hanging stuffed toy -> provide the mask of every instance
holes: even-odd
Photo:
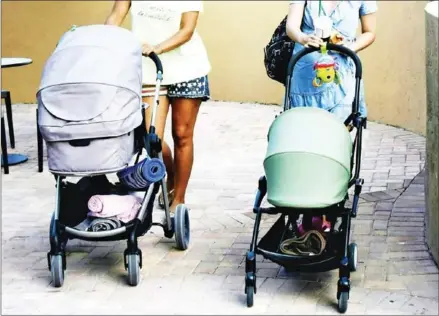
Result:
[[[334,82],[336,84],[340,84],[341,80],[340,81],[340,76],[338,72],[338,65],[335,61],[334,58],[327,54],[326,46],[322,46],[321,51],[322,55],[319,59],[314,65],[314,69],[316,73],[316,76],[313,81],[313,87],[319,87],[323,84]]]

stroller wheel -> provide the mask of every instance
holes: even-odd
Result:
[[[128,256],[127,254],[128,270],[128,284],[132,286],[136,286],[139,284],[140,278],[140,259],[138,254],[129,254]]]
[[[174,219],[174,226],[176,245],[179,250],[187,250],[190,240],[190,227],[189,212],[187,206],[181,204],[176,207]]]
[[[55,287],[62,287],[64,280],[64,276],[63,259],[61,255],[53,255],[50,260],[51,260],[51,270],[52,282],[54,286]]]
[[[254,290],[255,290],[254,286],[248,286],[246,287],[247,303],[247,307],[252,307],[254,303]]]
[[[341,292],[338,301],[338,309],[340,313],[344,313],[347,311],[349,295],[349,292]]]
[[[355,243],[351,243],[349,246],[348,251],[348,260],[349,268],[351,272],[355,272],[357,270],[358,260],[358,251],[357,246]]]

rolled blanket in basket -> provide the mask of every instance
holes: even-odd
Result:
[[[147,158],[133,166],[128,167],[121,171],[117,173],[118,178],[122,184],[131,189],[139,189],[139,190],[148,188],[150,184],[157,182],[163,179],[166,173],[166,169],[164,163],[160,159],[156,158]]]
[[[89,199],[88,203],[88,207],[90,211],[87,215],[91,217],[108,218],[115,217],[116,219],[126,223],[130,221],[136,217],[141,205],[139,201],[135,196],[131,195],[94,195]]]
[[[77,229],[83,231],[98,232],[103,231],[107,231],[119,228],[122,226],[121,221],[115,218],[88,218],[76,226],[74,227]]]
[[[324,250],[326,246],[326,240],[319,231],[314,230],[310,230],[300,237],[297,237],[284,240],[280,245],[280,250],[285,254],[297,256],[309,256],[320,255]]]

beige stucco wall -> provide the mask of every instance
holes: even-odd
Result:
[[[438,83],[438,43],[439,39],[438,32],[438,25],[439,27],[438,16],[439,10],[438,5],[438,1],[433,1],[427,6],[425,11],[426,19],[426,79],[427,87],[426,91],[427,99],[427,122],[426,126],[427,132],[427,140],[426,147],[427,151],[426,162],[427,175],[425,180],[426,212],[425,224],[427,229],[426,234],[427,243],[436,263],[439,264],[439,168],[439,106]]]
[[[378,36],[375,44],[361,55],[364,63],[367,100],[370,114],[370,119],[404,127],[419,133],[425,133],[425,57],[424,15],[423,11],[426,1],[379,1]],[[263,48],[280,20],[287,13],[288,1],[205,1],[205,12],[200,19],[199,30],[206,44],[213,68],[210,76],[212,98],[217,99],[239,101],[253,101],[265,103],[281,103],[283,91],[281,86],[266,77],[263,62]],[[79,25],[103,22],[112,5],[112,1],[8,1],[2,3],[1,39],[2,43],[2,57],[23,56],[33,58],[34,64],[26,67],[2,71],[2,87],[11,90],[14,102],[35,102],[35,93],[38,86],[42,66],[56,44],[60,36],[73,24]]]

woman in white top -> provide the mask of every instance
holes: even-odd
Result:
[[[130,1],[116,0],[111,13],[107,19],[105,24],[121,25],[130,10],[132,18],[132,31],[143,44],[143,51],[146,55],[154,51],[161,59],[164,69],[163,86],[160,92],[160,101],[156,121],[156,128],[158,136],[163,140],[165,124],[170,104],[172,109],[172,132],[174,143],[175,160],[173,162],[171,150],[168,145],[163,141],[163,155],[167,170],[167,180],[171,213],[175,210],[176,206],[185,202],[185,194],[193,163],[193,135],[195,123],[201,102],[209,99],[210,95],[207,75],[211,68],[204,45],[196,29],[199,12],[202,12],[202,1]],[[144,103],[152,104],[153,100],[156,71],[155,66],[149,58],[143,57],[143,85],[142,94]],[[152,108],[148,107],[145,112],[147,128],[150,122]],[[165,207],[160,193],[159,200],[160,207]]]

